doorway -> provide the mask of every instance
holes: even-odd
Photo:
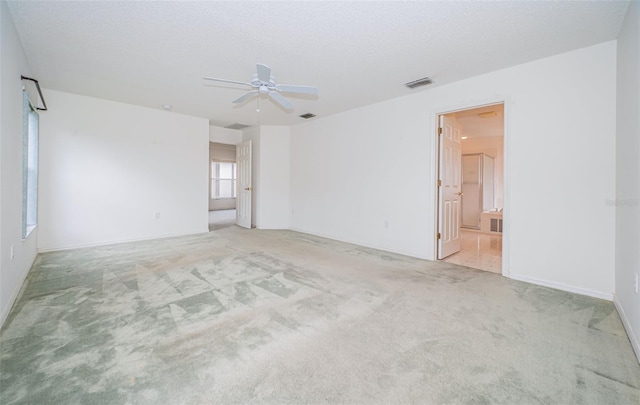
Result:
[[[503,258],[505,174],[505,113],[504,102],[500,102],[452,111],[438,114],[438,135],[436,139],[437,163],[436,196],[437,213],[436,220],[436,259],[490,272],[503,274]]]
[[[235,224],[235,218],[237,194],[237,174],[236,151],[236,145],[210,142],[209,147],[209,231],[215,230]]]
[[[252,177],[252,140],[247,140],[234,144],[227,144],[210,142],[209,151],[209,231],[217,230],[234,224],[251,230],[252,224],[252,200],[253,196]]]

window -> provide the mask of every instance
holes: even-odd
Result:
[[[221,162],[211,161],[211,177],[212,181],[211,186],[211,199],[236,198],[236,163],[226,162]]]
[[[27,92],[23,89],[23,166],[22,209],[22,238],[25,240],[36,226],[37,222],[38,178],[38,151],[39,129],[39,116],[31,104]]]

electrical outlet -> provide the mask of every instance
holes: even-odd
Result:
[[[635,293],[638,294],[639,292],[639,277],[638,273],[635,273],[634,286]]]
[[[14,260],[14,255],[15,257],[14,250],[14,245],[11,245],[10,248],[10,259],[13,260]]]
[[[160,212],[155,212],[154,217],[154,219],[159,220],[160,218]]]

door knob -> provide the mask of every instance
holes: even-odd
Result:
[[[253,189],[250,187],[246,187],[245,189],[246,191],[250,191]]]
[[[459,196],[462,196],[464,194],[461,192],[455,193]]]

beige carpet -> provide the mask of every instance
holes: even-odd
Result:
[[[330,403],[334,404],[479,403],[529,404],[545,403],[640,404],[640,368],[612,303],[510,280],[491,273],[414,259],[288,231],[245,230],[234,226],[201,235],[53,253],[39,255],[23,293],[0,334],[0,396],[2,404],[129,404]]]

